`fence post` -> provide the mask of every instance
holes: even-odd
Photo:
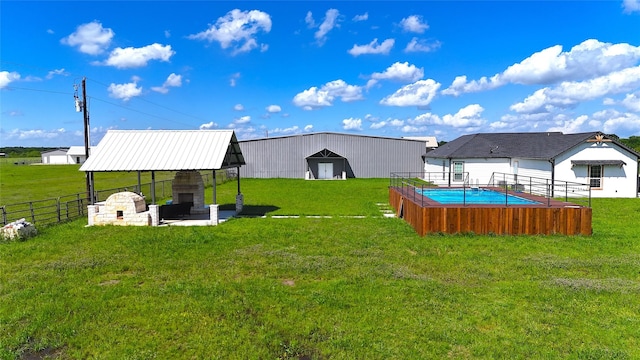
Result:
[[[61,221],[61,211],[60,202],[60,198],[59,196],[56,200],[56,204],[57,222],[60,223]]]
[[[3,226],[7,224],[7,215],[5,206],[3,206],[1,208],[2,210],[2,214]]]
[[[29,202],[30,211],[31,215],[32,223],[35,224],[35,215],[34,211],[33,204],[32,202]]]

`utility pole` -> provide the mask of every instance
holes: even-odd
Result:
[[[82,99],[81,104],[83,113],[84,123],[84,131],[85,153],[85,161],[89,158],[90,152],[90,148],[89,133],[90,129],[89,120],[89,116],[87,107],[86,88],[86,77],[83,77],[82,82]],[[87,198],[89,202],[89,206],[94,204],[93,187],[93,172],[86,172],[86,184]]]

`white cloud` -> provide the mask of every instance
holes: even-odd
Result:
[[[51,79],[55,76],[58,75],[65,76],[69,76],[69,73],[65,71],[65,70],[63,67],[62,69],[58,69],[49,71],[47,75],[46,74],[46,79]]]
[[[351,20],[355,22],[364,21],[368,20],[368,12],[365,12],[364,14],[353,16],[355,17]]]
[[[132,83],[121,84],[117,84],[111,83],[108,88],[109,96],[113,98],[120,99],[127,101],[134,97],[140,96],[142,93],[142,87],[137,87],[137,79],[134,79]]]
[[[436,50],[441,47],[441,43],[438,41],[429,42],[423,39],[418,39],[417,37],[413,37],[411,41],[407,45],[404,50],[405,53],[416,52],[431,52]]]
[[[244,106],[243,105],[238,103],[239,104],[234,105],[234,110],[238,111],[242,111],[244,110]]]
[[[428,130],[426,126],[421,126],[419,127],[410,125],[406,125],[402,127],[401,130],[404,133],[423,133],[427,131]]]
[[[165,38],[170,38],[171,36],[171,34],[169,30],[165,30],[164,33]]]
[[[362,130],[362,120],[358,118],[350,118],[342,120],[342,125],[344,130],[355,130],[359,131]]]
[[[94,21],[89,23],[78,26],[75,32],[66,37],[61,39],[61,43],[74,47],[77,47],[80,52],[92,55],[97,55],[105,51],[109,47],[114,34],[114,32],[109,28],[103,28],[102,24],[98,21]]]
[[[398,90],[393,94],[384,98],[380,102],[379,104],[391,106],[407,106],[428,107],[435,96],[441,84],[431,79],[421,80],[405,86]]]
[[[237,78],[238,80],[241,76],[242,75],[238,72],[233,74],[232,74],[230,78],[229,84],[231,87],[235,87],[237,83]]]
[[[176,75],[175,73],[171,73],[165,81],[161,87],[152,87],[151,89],[154,91],[159,92],[165,94],[169,92],[169,87],[181,87],[182,83],[182,76],[180,75]]]
[[[424,33],[429,27],[427,23],[423,21],[422,17],[418,15],[412,15],[408,17],[401,20],[400,25],[404,31],[409,32],[420,33]]]
[[[560,45],[553,46],[536,53],[519,63],[509,66],[502,74],[497,74],[490,78],[483,77],[479,80],[473,80],[468,82],[466,76],[458,76],[450,87],[442,91],[442,94],[457,95],[464,93],[488,90],[511,83],[530,85],[541,85],[552,84],[564,81],[577,81],[590,79],[628,68],[635,65],[640,58],[640,46],[636,47],[625,43],[611,44],[591,39],[574,46],[569,52],[563,52]]]
[[[6,133],[8,139],[25,140],[35,140],[52,139],[60,137],[66,134],[68,132],[63,128],[59,128],[57,129],[47,130],[37,129],[27,130],[15,129],[10,131]]]
[[[338,20],[339,22],[339,11],[336,9],[329,9],[326,13],[323,21],[320,25],[314,36],[320,46],[322,46],[326,41],[326,34],[330,31],[335,27],[339,27]]]
[[[308,11],[305,17],[305,23],[307,24],[308,28],[312,28],[316,26],[313,16],[311,11]]]
[[[301,107],[305,110],[311,110],[329,106],[332,106],[335,99],[340,97],[343,102],[350,102],[363,99],[362,92],[362,88],[358,86],[350,85],[340,79],[326,83],[321,88],[313,87],[295,95],[293,101],[294,105]]]
[[[557,108],[568,108],[573,107],[581,102],[593,100],[600,97],[632,90],[640,86],[640,66],[637,66],[608,74],[608,75],[580,82],[564,82],[553,88],[546,87],[538,90],[524,100],[523,102],[512,105],[510,109],[519,113],[550,112]]]
[[[547,131],[557,132],[570,133],[575,133],[580,132],[582,127],[589,119],[589,117],[585,115],[582,115],[574,119],[570,119],[564,120],[561,124],[554,126],[548,128]]]
[[[199,33],[187,36],[189,39],[200,40],[205,40],[209,42],[218,41],[222,49],[233,48],[232,54],[236,54],[250,51],[259,46],[256,38],[258,33],[262,31],[267,33],[270,32],[272,24],[270,15],[259,10],[243,11],[235,9],[227,13],[224,17],[218,18],[216,24],[210,25],[208,29]],[[260,47],[263,52],[267,48],[261,44]]]
[[[502,81],[500,80],[499,75],[496,75],[490,79],[483,77],[479,80],[473,80],[469,82],[467,81],[467,77],[463,75],[464,76],[457,76],[454,80],[449,88],[443,90],[441,94],[449,95],[458,96],[465,93],[476,92],[488,90],[496,88],[503,85]]]
[[[237,125],[245,124],[250,122],[251,121],[251,117],[247,115],[239,118],[234,119],[233,123]]]
[[[621,102],[624,107],[631,111],[637,112],[640,113],[640,93],[637,93],[633,94],[628,94],[626,95],[624,100]]]
[[[379,129],[387,126],[399,128],[403,127],[405,125],[405,121],[400,119],[388,118],[387,120],[379,121],[374,121],[370,126],[371,129]],[[364,118],[367,119],[367,117]]]
[[[630,113],[624,113],[613,110],[606,110],[604,111],[598,112],[593,115],[593,119],[602,123],[602,130],[606,133],[610,133],[629,132],[633,134],[640,132],[640,114]]]
[[[214,129],[218,127],[218,124],[212,121],[211,122],[203,124],[202,123],[199,127],[200,130],[207,130]]]
[[[640,12],[640,0],[623,0],[623,4],[622,4],[624,11],[622,12],[627,13]]]
[[[313,129],[313,125],[309,124],[310,125],[306,125],[304,128],[304,131],[307,132],[311,132]]]
[[[363,99],[362,92],[362,88],[358,86],[347,84],[344,80],[339,79],[327,83],[323,86],[321,90],[325,90],[329,92],[332,96],[336,97],[340,97],[343,102],[351,102]]]
[[[414,65],[407,62],[402,63],[397,62],[388,67],[383,73],[373,73],[371,76],[372,79],[379,80],[388,80],[406,82],[414,82],[420,79],[424,76],[424,68],[418,68]]]
[[[357,56],[365,54],[388,54],[393,47],[396,39],[388,39],[384,40],[381,44],[378,44],[378,39],[376,38],[368,44],[364,45],[358,45],[354,44],[354,45],[350,50],[346,51],[353,56]]]
[[[305,110],[311,110],[319,108],[328,106],[332,106],[334,97],[330,95],[328,91],[324,90],[320,90],[316,87],[312,87],[304,91],[295,95],[293,101],[294,105],[301,107]]]
[[[156,43],[139,48],[130,47],[126,48],[117,48],[111,51],[108,59],[103,62],[97,62],[94,64],[113,66],[120,69],[129,68],[134,68],[146,66],[149,61],[154,60],[159,60],[167,63],[176,52],[172,50],[170,45],[163,45]]]
[[[461,109],[455,114],[447,114],[441,117],[435,114],[429,113],[422,114],[407,122],[412,126],[434,125],[440,125],[449,126],[455,128],[460,128],[479,127],[487,122],[483,119],[481,115],[484,110],[479,104],[471,104]]]
[[[299,134],[304,132],[308,132],[307,127],[311,125],[306,125],[308,126],[303,129],[301,129],[297,126],[293,126],[288,128],[276,128],[272,130],[269,130],[269,133],[273,135],[286,135]]]
[[[16,81],[20,79],[20,74],[16,72],[0,71],[0,89],[5,87],[9,85],[12,82]]]
[[[277,105],[270,105],[266,107],[266,111],[269,113],[276,113],[281,112],[281,107]]]

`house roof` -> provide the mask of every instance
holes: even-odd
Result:
[[[56,155],[66,155],[68,150],[69,149],[53,149],[55,150],[44,151],[46,152],[41,152],[41,155],[49,155],[47,156]]]
[[[82,171],[102,172],[109,171],[167,171],[190,170],[213,170],[240,166],[245,164],[237,139],[233,130],[109,130],[80,169]]]
[[[636,156],[640,156],[637,152],[614,140],[607,138],[602,132],[595,132],[568,134],[564,134],[560,132],[532,132],[528,133],[484,133],[465,135],[443,145],[425,155],[428,158],[521,158],[550,160],[581,143],[597,136],[601,136],[630,152]]]
[[[84,156],[85,154],[85,146],[71,146],[67,152],[67,155],[72,156]],[[89,152],[91,155],[92,148],[94,147],[89,147]]]

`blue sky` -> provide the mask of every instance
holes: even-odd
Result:
[[[559,131],[567,133],[601,131],[624,137],[640,135],[640,0],[608,1],[393,1],[309,1],[181,1],[42,2],[0,1],[0,103],[1,107],[0,146],[67,146],[83,144],[83,117],[74,108],[74,88],[86,76],[92,145],[96,145],[108,129],[234,129],[239,139],[245,139],[327,131],[391,137],[434,136],[448,142],[465,133]]]

